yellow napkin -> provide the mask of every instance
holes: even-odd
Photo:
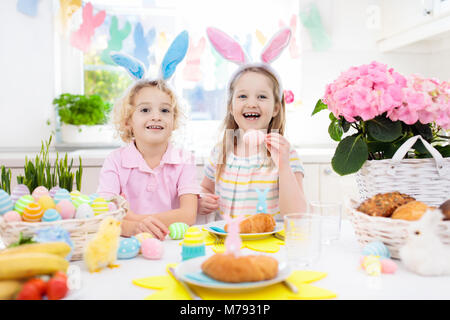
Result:
[[[299,299],[311,300],[314,299],[329,299],[337,297],[337,293],[308,284],[326,277],[327,273],[312,271],[295,271],[286,279],[299,289],[299,293],[295,294],[281,283],[274,284],[266,287],[249,291],[236,291],[230,292],[226,291],[222,291],[191,285],[192,289],[203,299],[208,300],[276,300]],[[187,300],[191,299],[183,287],[170,275],[156,276],[132,280],[135,285],[150,289],[159,290],[143,299],[147,300]],[[167,267],[177,265],[170,263]]]

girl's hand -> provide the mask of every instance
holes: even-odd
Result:
[[[147,232],[152,234],[153,236],[159,240],[163,241],[169,232],[168,228],[159,220],[157,218],[150,216],[148,216],[137,223],[136,228],[136,234],[143,232]]]
[[[219,209],[219,196],[209,193],[202,193],[198,199],[198,214],[209,214]]]
[[[270,152],[272,159],[279,169],[285,167],[289,167],[290,145],[289,141],[281,135],[277,133],[271,133],[266,136],[265,141],[266,146]]]

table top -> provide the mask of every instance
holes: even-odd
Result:
[[[326,277],[313,283],[315,286],[333,291],[338,295],[335,299],[348,300],[366,300],[379,299],[388,300],[403,299],[407,300],[450,299],[450,276],[426,277],[418,275],[407,270],[399,260],[395,260],[398,266],[396,273],[377,276],[370,276],[358,266],[361,253],[361,248],[357,241],[350,221],[343,219],[340,239],[328,245],[323,245],[320,260],[309,269],[327,273]],[[149,260],[139,256],[129,260],[117,260],[118,268],[112,269],[107,268],[98,273],[90,274],[82,261],[72,262],[70,272],[78,275],[74,284],[76,288],[71,291],[67,299],[142,300],[155,291],[133,285],[132,280],[146,277],[167,275],[166,270],[167,263],[181,263],[181,248],[179,241],[168,239],[164,242],[164,254],[162,260]],[[285,248],[282,244],[279,251],[272,255],[281,261],[285,260]],[[206,246],[206,256],[214,254],[211,246]],[[244,254],[256,253],[248,249],[243,249]]]

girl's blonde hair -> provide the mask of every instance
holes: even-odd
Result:
[[[216,172],[216,181],[220,178],[225,166],[228,153],[234,149],[240,136],[240,132],[239,127],[232,114],[232,104],[236,81],[245,73],[252,72],[264,75],[272,81],[275,105],[280,104],[280,109],[277,115],[270,120],[267,130],[268,134],[274,130],[281,135],[284,135],[285,129],[285,109],[284,94],[280,95],[280,84],[276,76],[270,71],[262,66],[250,66],[241,70],[234,75],[229,84],[227,100],[227,109],[226,116],[222,124],[221,130],[223,131],[222,138],[218,145],[220,149]],[[268,150],[266,155],[270,156],[270,152]],[[273,161],[269,162],[273,166]],[[229,132],[234,133],[230,136]]]
[[[124,96],[119,99],[114,105],[113,122],[120,137],[126,143],[130,142],[133,138],[133,133],[131,128],[127,124],[136,109],[134,102],[135,97],[142,88],[149,87],[154,87],[169,95],[173,109],[174,117],[174,130],[179,127],[180,109],[178,101],[175,94],[168,86],[164,80],[149,80],[145,79],[136,82],[126,91]]]

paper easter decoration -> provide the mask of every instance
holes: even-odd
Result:
[[[111,60],[110,53],[113,51],[120,51],[123,46],[123,42],[128,36],[131,32],[131,24],[126,20],[125,24],[122,29],[119,30],[119,22],[117,17],[113,16],[111,19],[110,27],[109,31],[110,35],[110,39],[108,41],[107,48],[101,52],[101,58],[102,61],[108,64],[114,64],[114,60]]]
[[[70,42],[72,46],[84,52],[87,52],[90,46],[92,38],[95,32],[95,29],[102,25],[106,16],[106,12],[103,10],[98,12],[97,14],[93,15],[93,5],[89,2],[83,7],[82,14],[83,19],[82,23],[77,31],[72,32],[70,39]]]
[[[310,36],[312,46],[315,51],[322,51],[326,50],[331,47],[331,40],[325,30],[323,25],[318,7],[315,3],[311,3],[300,10],[299,15],[301,21],[304,27],[307,29]]]
[[[60,30],[61,34],[66,35],[68,30],[69,25],[73,14],[82,6],[82,0],[59,0],[59,5],[60,5],[58,13],[58,17],[60,28]]]
[[[168,80],[173,74],[177,66],[184,58],[187,52],[189,39],[187,31],[183,31],[175,38],[166,53],[162,61],[160,68],[160,74],[156,77],[152,77],[164,80]],[[110,55],[112,60],[118,65],[124,67],[133,79],[137,81],[146,78],[152,78],[147,75],[147,70],[142,62],[131,56],[118,52],[111,52]]]
[[[288,28],[284,28],[277,32],[267,43],[263,49],[260,57],[261,61],[260,63],[252,63],[246,55],[240,44],[231,37],[219,29],[209,27],[206,32],[209,40],[218,53],[219,53],[226,59],[241,66],[236,72],[236,73],[245,68],[252,66],[256,66],[263,67],[270,71],[277,79],[280,86],[280,90],[279,95],[282,96],[283,91],[280,78],[277,73],[277,72],[269,65],[279,57],[284,49],[288,46],[291,35],[291,30]]]
[[[37,14],[37,9],[39,1],[40,0],[18,0],[16,8],[18,12],[20,12],[31,17],[35,17]]]
[[[224,252],[227,254],[232,254],[236,257],[240,255],[240,249],[242,245],[242,241],[239,232],[239,225],[241,221],[246,218],[242,215],[237,217],[233,219],[228,215],[224,215],[225,220],[228,225],[228,231],[227,236],[225,242],[226,251]]]
[[[148,47],[152,46],[155,41],[156,37],[156,32],[155,28],[151,28],[145,35],[142,24],[139,21],[135,26],[133,35],[135,46],[135,48],[133,52],[133,56],[137,59],[143,62],[143,63],[147,70],[149,67],[149,63],[154,64],[155,62],[155,58],[154,54],[151,54]]]
[[[263,191],[259,189],[255,188],[255,190],[258,196],[258,201],[256,209],[256,213],[268,213],[267,205],[266,198],[267,200],[267,195],[270,189],[268,188],[264,189]]]
[[[292,31],[292,35],[291,40],[289,45],[289,49],[290,55],[292,59],[298,59],[300,56],[300,51],[299,46],[296,39],[297,21],[297,17],[294,13],[291,17],[289,25]],[[281,19],[279,23],[280,27],[285,27],[285,24]]]
[[[186,62],[185,66],[183,70],[183,80],[197,82],[201,80],[203,76],[200,66],[201,61],[201,57],[205,49],[206,45],[206,39],[202,36],[195,46],[191,38],[189,42],[189,47],[186,56]]]

